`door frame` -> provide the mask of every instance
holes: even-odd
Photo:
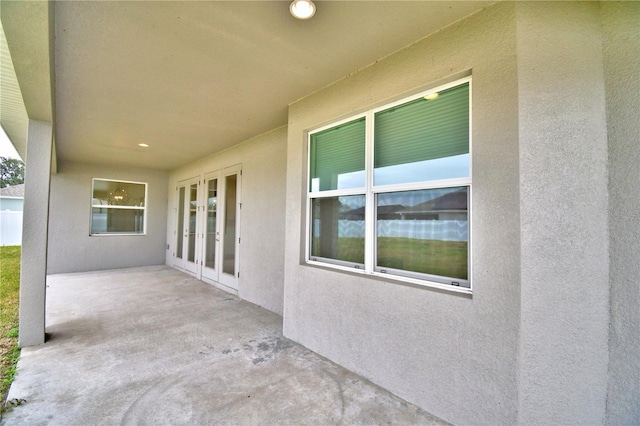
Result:
[[[203,178],[203,193],[204,213],[201,218],[201,226],[203,237],[202,248],[203,246],[202,256],[203,260],[201,276],[201,280],[211,283],[217,283],[219,280],[219,256],[220,244],[219,237],[221,217],[220,218],[221,202],[221,194],[220,171],[216,171],[204,173]],[[214,246],[214,268],[208,267],[206,263],[208,241],[210,237],[208,228],[209,202],[209,182],[216,179],[216,221],[213,238],[215,239]]]
[[[173,240],[171,244],[174,248],[172,266],[207,283],[234,294],[238,294],[240,271],[241,216],[242,202],[242,164],[237,164],[232,166],[202,173],[197,176],[178,181],[176,185],[175,215],[174,224]],[[227,190],[226,185],[226,177],[236,174],[235,226],[234,259],[233,275],[223,272],[224,239],[223,230],[227,218],[226,199]],[[211,269],[206,267],[205,262],[207,238],[208,192],[208,180],[217,179],[217,195],[216,232],[220,240],[216,242],[215,259],[216,270],[213,274]],[[193,183],[197,184],[195,247],[195,262],[189,262],[186,258],[188,247],[188,240],[184,235],[185,229],[184,225],[188,216],[187,206],[190,187]],[[185,187],[185,199],[183,205],[183,223],[180,227],[178,223],[180,217],[179,208],[181,187]],[[183,236],[182,245],[183,251],[182,258],[177,256],[178,246],[178,231]]]
[[[173,265],[183,271],[200,279],[201,269],[199,263],[200,252],[199,235],[199,214],[200,208],[199,204],[200,196],[200,177],[193,177],[177,182],[176,189],[176,217],[174,223],[174,238],[175,249],[173,253]],[[184,225],[188,223],[190,210],[189,205],[190,186],[196,184],[196,209],[194,243],[194,262],[188,261],[189,239],[188,234],[190,229]],[[185,197],[182,206],[180,206],[180,188],[184,188]],[[178,243],[179,234],[182,236],[182,253],[178,253],[180,245]],[[180,208],[183,213],[182,223],[180,223]]]
[[[242,182],[242,169],[240,164],[221,169],[219,176],[220,197],[223,201],[221,206],[222,214],[219,222],[220,236],[218,255],[219,263],[220,267],[218,283],[226,287],[229,287],[237,291],[240,277],[240,254],[241,232],[241,217],[242,199],[241,194]],[[234,228],[235,232],[233,237],[234,255],[233,274],[225,272],[224,258],[225,254],[226,235],[222,232],[227,220],[227,215],[229,211],[227,200],[228,189],[226,183],[227,176],[236,175],[236,191],[234,211]]]

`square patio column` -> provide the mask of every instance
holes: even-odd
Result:
[[[605,418],[608,380],[609,274],[607,128],[600,11],[598,2],[517,2],[517,32],[519,111],[519,152],[521,244],[521,308],[519,350],[518,424],[602,424]]]
[[[20,347],[42,344],[45,339],[45,306],[49,197],[53,139],[52,124],[44,122],[30,120],[28,125],[26,158],[22,248],[19,317],[19,343]]]

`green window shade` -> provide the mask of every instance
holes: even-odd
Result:
[[[312,135],[311,134],[310,149],[310,177],[309,188],[311,192],[340,189],[364,187],[365,183],[365,117]]]
[[[437,98],[430,100],[422,98],[375,114],[375,132],[374,161],[376,169],[412,163],[421,163],[422,168],[436,167],[443,168],[444,162],[428,163],[432,160],[454,157],[468,164],[468,156],[463,155],[469,153],[469,82],[440,92]],[[468,174],[468,165],[466,171],[461,170],[459,161],[452,172],[437,171],[435,176],[427,179],[406,177],[400,180],[405,182],[456,177],[460,174]],[[416,167],[403,169],[404,173],[420,173]],[[397,181],[383,183],[397,183]]]

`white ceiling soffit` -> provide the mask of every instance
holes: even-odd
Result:
[[[170,170],[286,124],[288,104],[354,72],[486,6],[491,2],[363,1],[317,1],[317,14],[308,21],[297,20],[289,15],[289,1],[137,2],[84,1],[55,2],[56,130],[58,159],[135,166]],[[149,144],[149,148],[140,148],[139,143]]]
[[[3,37],[2,64],[0,68],[2,77],[2,91],[0,104],[3,110],[0,114],[3,126],[22,158],[26,160],[26,134],[28,125],[25,121],[24,112],[29,119],[53,123],[53,115],[51,60],[52,36],[52,4],[46,1],[14,1],[2,0],[0,4],[0,19],[2,23]],[[11,82],[15,76],[17,84]]]
[[[0,124],[16,149],[19,155],[24,159],[26,155],[26,142],[28,119],[22,96],[20,90],[2,26],[0,25]]]

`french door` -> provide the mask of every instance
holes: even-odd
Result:
[[[236,290],[238,289],[239,267],[240,221],[241,169],[239,165],[219,171],[207,173],[204,180],[206,196],[206,216],[203,221],[204,235],[203,253],[204,261],[202,271],[202,277]]]
[[[199,248],[197,242],[198,206],[199,178],[192,178],[187,180],[179,182],[177,189],[177,197],[178,201],[177,208],[176,244],[175,259],[175,265],[194,275],[199,275],[198,252]]]
[[[206,173],[204,179],[196,178],[180,182],[177,188],[178,209],[177,218],[175,265],[199,278],[237,291],[239,276],[240,212],[241,204],[241,166],[238,165],[218,171]]]

